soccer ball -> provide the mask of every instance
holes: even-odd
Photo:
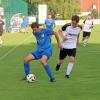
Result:
[[[27,77],[27,81],[29,82],[33,82],[37,79],[36,78],[34,74],[28,74]]]

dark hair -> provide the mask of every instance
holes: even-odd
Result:
[[[79,16],[75,15],[73,17],[72,15],[72,20],[75,20],[78,24],[79,20]]]
[[[39,28],[39,24],[37,22],[33,22],[31,25],[32,30],[34,28]]]

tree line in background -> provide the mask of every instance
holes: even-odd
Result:
[[[38,4],[47,4],[48,8],[48,13],[52,14],[55,19],[67,19],[71,18],[71,16],[76,14],[80,14],[81,10],[80,4],[80,0],[25,0],[28,4],[28,14],[31,15],[37,15],[38,13]],[[98,13],[96,9],[92,9],[91,12],[91,13],[93,17],[94,18],[98,18]]]
[[[37,15],[37,5],[40,4],[47,4],[48,8],[48,13],[53,14],[51,15],[56,15],[54,16],[53,17],[61,19],[67,19],[71,17],[71,16],[75,14],[79,14],[79,13],[81,9],[80,10],[79,0],[26,0],[24,1],[28,2],[28,14],[30,15],[34,15],[32,14]]]

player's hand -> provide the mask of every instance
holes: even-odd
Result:
[[[92,26],[89,27],[90,29],[94,27]]]
[[[62,46],[60,42],[58,45],[58,48],[62,49]]]
[[[63,42],[64,41],[68,40],[68,37],[67,36],[63,36],[62,40],[63,38]]]

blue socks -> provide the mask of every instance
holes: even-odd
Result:
[[[46,72],[50,78],[50,80],[54,79],[54,78],[51,71],[50,67],[47,65],[45,65],[44,68]],[[25,64],[24,62],[24,70],[26,75],[28,75],[30,72],[30,68],[29,64]]]
[[[50,67],[47,65],[45,65],[44,68],[46,72],[50,78],[50,80],[54,79],[54,76],[53,78],[52,73]]]
[[[25,64],[24,62],[24,70],[26,75],[28,75],[30,72],[30,68],[29,64]]]

